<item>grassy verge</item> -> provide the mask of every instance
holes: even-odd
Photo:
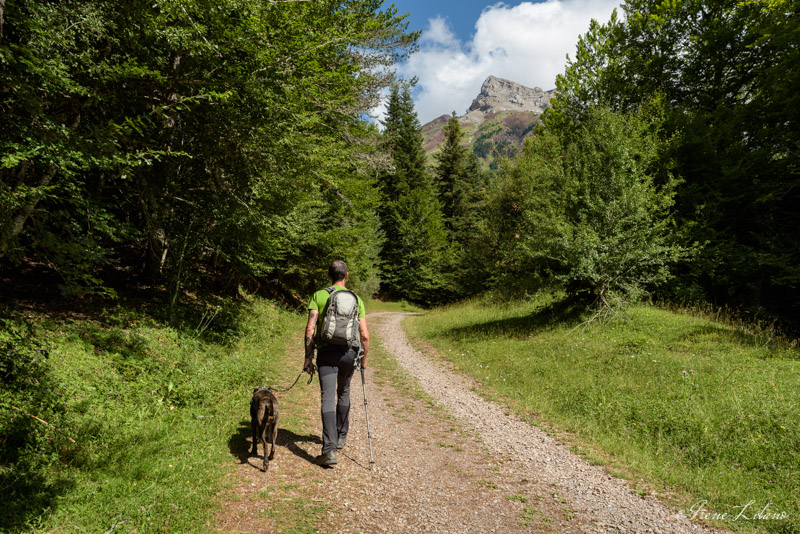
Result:
[[[795,348],[770,343],[715,321],[647,306],[637,306],[610,323],[579,326],[581,318],[550,293],[514,302],[494,302],[491,296],[435,310],[406,321],[413,339],[426,341],[461,370],[479,379],[488,395],[507,403],[524,417],[571,435],[576,448],[598,463],[610,463],[622,469],[614,473],[639,478],[662,493],[669,492],[676,505],[687,512],[703,510],[696,518],[714,519],[709,514],[728,514],[719,523],[731,529],[776,532],[800,532],[800,410],[796,401],[800,385],[800,354]]]
[[[394,312],[417,312],[422,311],[422,309],[413,304],[403,301],[384,301],[365,297],[364,302],[367,313]]]
[[[253,386],[293,380],[298,367],[287,368],[286,335],[301,331],[303,319],[257,299],[245,306],[237,330],[215,336],[210,314],[199,321],[196,328],[175,329],[124,306],[89,317],[53,320],[43,315],[23,319],[20,313],[0,323],[0,377],[5,385],[0,392],[0,446],[3,450],[0,466],[0,486],[5,498],[4,512],[0,512],[0,532],[207,532],[213,529],[216,496],[225,483],[226,464],[241,438],[240,422],[246,417],[246,404]]]

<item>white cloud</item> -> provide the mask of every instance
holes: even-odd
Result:
[[[428,45],[434,47],[459,47],[460,43],[455,35],[449,28],[445,19],[439,16],[428,20],[429,25],[421,37],[420,42],[422,46]]]
[[[567,53],[573,58],[578,37],[587,31],[592,18],[604,23],[621,0],[549,0],[541,3],[524,2],[513,7],[500,3],[485,8],[475,25],[475,33],[470,42],[461,43],[442,17],[431,19],[420,40],[420,51],[413,55],[398,71],[406,78],[417,77],[419,81],[414,93],[417,113],[422,124],[440,115],[454,111],[459,115],[463,114],[477,95],[484,80],[490,75],[508,79],[530,87],[555,88],[555,76],[564,70]]]

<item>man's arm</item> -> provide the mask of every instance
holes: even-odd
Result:
[[[319,314],[317,310],[309,310],[309,314],[308,321],[305,332],[305,358],[303,370],[311,374],[310,368],[311,369],[314,350],[314,336],[315,328]]]
[[[369,348],[369,334],[367,325],[365,317],[364,318],[359,319],[359,332],[363,354],[361,359],[360,364],[362,368],[366,368],[365,363]]]

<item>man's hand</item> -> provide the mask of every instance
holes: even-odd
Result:
[[[307,372],[308,374],[313,375],[315,368],[311,356],[306,356],[304,363],[303,372]]]
[[[356,369],[366,369],[366,358],[367,354],[362,347],[359,351],[356,357],[355,364]]]
[[[305,359],[303,371],[313,375],[314,370],[314,366],[312,362],[315,349],[314,334],[316,324],[318,316],[318,312],[315,310],[309,310],[309,315],[305,333],[304,346],[305,344]]]
[[[360,364],[362,368],[366,369],[366,357],[369,350],[369,332],[367,326],[366,318],[361,318],[359,322],[359,332],[361,343],[361,360]]]
[[[313,342],[313,338],[308,338],[307,336],[305,346],[305,357],[303,371],[308,373],[312,375],[314,371],[313,358],[315,347]]]

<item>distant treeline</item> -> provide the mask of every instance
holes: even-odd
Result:
[[[356,289],[370,294],[378,291],[426,304],[446,302],[497,286],[527,290],[554,283],[603,310],[649,294],[737,307],[796,326],[800,299],[799,166],[800,8],[793,2],[626,1],[605,25],[594,21],[557,82],[557,98],[523,151],[487,174],[460,145],[461,130],[455,117],[446,127],[444,145],[432,169],[426,165],[418,121],[408,87],[391,74],[393,64],[415,50],[417,36],[391,6],[380,12],[381,2],[154,1],[146,2],[8,0],[1,34],[0,141],[0,254],[6,267],[36,261],[59,273],[65,293],[109,293],[123,286],[115,280],[161,287],[173,301],[186,290],[210,283],[232,291],[248,279],[299,296],[317,284],[327,262],[338,256],[350,263]],[[392,91],[382,133],[364,117],[386,90]]]
[[[453,140],[460,135],[455,118],[449,123],[434,174],[443,223],[424,215],[421,201],[415,203],[414,228],[429,228],[423,247],[431,264],[416,267],[418,275],[447,299],[494,286],[528,289],[555,283],[604,310],[655,292],[664,298],[726,305],[797,328],[800,314],[800,120],[800,6],[790,1],[754,2],[669,2],[633,0],[623,3],[624,21],[614,12],[606,24],[593,22],[557,82],[556,99],[522,152],[500,163],[496,175],[486,180]],[[410,171],[414,143],[391,143],[396,171],[384,184],[384,192],[399,205],[399,184],[421,183]],[[382,216],[390,243],[404,243],[397,208]],[[384,138],[395,139],[403,129],[388,121]],[[414,278],[393,284],[398,294],[410,291]],[[392,255],[389,265],[400,265],[409,252]],[[384,271],[384,281],[392,283],[395,272]],[[389,116],[400,108],[389,106]]]

